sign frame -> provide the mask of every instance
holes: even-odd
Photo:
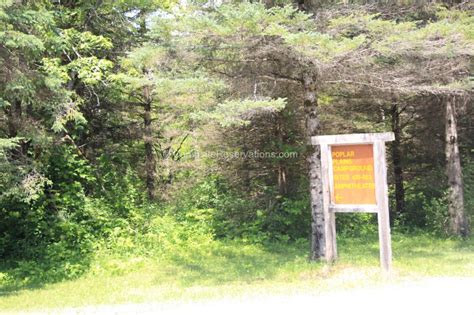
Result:
[[[382,268],[386,271],[390,271],[392,260],[391,237],[390,233],[389,210],[385,142],[393,141],[395,139],[393,131],[384,133],[346,134],[336,135],[314,136],[311,139],[311,145],[320,145],[321,159],[321,176],[323,191],[323,205],[325,245],[325,257],[327,262],[333,262],[337,257],[336,231],[335,222],[335,213],[340,212],[344,213],[359,212],[377,213],[380,255],[380,263]],[[364,144],[371,144],[373,148],[373,161],[376,204],[333,204],[331,201],[331,194],[333,187],[333,165],[332,160],[331,147],[337,145],[362,145]]]

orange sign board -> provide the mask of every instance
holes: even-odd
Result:
[[[335,145],[331,146],[332,164],[333,184],[331,194],[331,200],[333,204],[376,204],[374,169],[373,144],[361,144],[359,145]]]

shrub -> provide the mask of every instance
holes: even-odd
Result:
[[[376,233],[378,228],[377,221],[377,217],[375,214],[367,213],[340,213],[336,215],[336,227],[338,235],[355,236],[365,236]]]
[[[447,227],[449,218],[448,211],[447,192],[442,197],[429,199],[424,201],[423,206],[423,211],[425,215],[425,226],[429,232],[435,235],[443,236],[447,236],[448,232]]]

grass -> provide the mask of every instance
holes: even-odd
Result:
[[[181,249],[163,259],[144,257],[116,257],[104,255],[97,256],[88,273],[77,279],[39,286],[16,289],[0,285],[0,312],[8,312],[104,304],[155,302],[177,300],[207,299],[250,294],[295,294],[302,291],[324,292],[362,286],[377,285],[387,281],[393,282],[430,276],[474,276],[474,240],[463,241],[450,239],[442,239],[421,235],[403,235],[395,234],[392,241],[394,261],[394,272],[389,280],[380,273],[378,257],[378,243],[376,235],[366,237],[338,239],[339,260],[334,265],[308,262],[309,244],[305,241],[288,244],[250,245],[234,241],[216,242],[204,247]]]

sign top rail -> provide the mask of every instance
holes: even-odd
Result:
[[[311,137],[311,145],[332,144],[355,144],[372,143],[376,141],[384,141],[386,142],[395,140],[394,132],[386,132],[384,133],[372,133],[350,134],[329,135],[319,136],[315,136]]]

